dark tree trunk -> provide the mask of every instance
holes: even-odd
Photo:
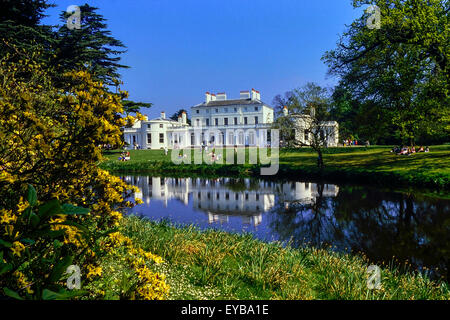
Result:
[[[317,160],[317,164],[320,170],[322,170],[324,166],[322,151],[319,147],[317,150],[318,156]]]

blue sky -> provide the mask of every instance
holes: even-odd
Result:
[[[181,108],[189,110],[191,106],[203,102],[205,91],[226,92],[229,98],[238,98],[240,90],[259,89],[263,101],[271,105],[274,96],[311,81],[331,87],[337,80],[326,76],[327,68],[320,59],[324,52],[334,48],[338,37],[353,20],[362,14],[362,10],[354,10],[350,0],[129,0],[97,0],[77,2],[73,0],[60,0],[53,2],[58,6],[47,11],[48,16],[43,22],[47,24],[58,24],[58,14],[70,5],[81,5],[86,3],[99,8],[99,13],[104,16],[113,35],[128,47],[128,52],[123,55],[122,62],[132,68],[122,72],[125,90],[130,91],[130,99],[154,103],[153,107],[142,112],[154,118],[163,110],[169,115]]]

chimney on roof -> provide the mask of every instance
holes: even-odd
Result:
[[[218,93],[217,95],[217,99],[218,101],[222,101],[227,100],[227,98],[226,93]]]
[[[241,91],[240,94],[240,99],[249,99],[250,97],[250,92],[248,91]]]
[[[182,116],[182,124],[185,124],[183,125],[187,124],[187,115],[185,111],[183,111]]]
[[[161,119],[165,119],[165,113],[163,110],[161,113]]]
[[[251,93],[251,99],[253,100],[257,100],[257,92],[256,90],[252,88]]]
[[[256,91],[256,99],[260,101],[261,101],[260,92],[258,91]]]
[[[215,94],[211,94],[211,101],[216,101],[217,99],[216,95]]]
[[[182,117],[181,113],[178,117],[178,123],[181,124],[182,124]]]
[[[284,106],[283,109],[283,114],[284,116],[288,116],[288,112],[289,114],[287,106]]]
[[[211,96],[210,92],[206,92],[205,95],[206,98],[205,101],[206,104],[210,102],[211,100]]]

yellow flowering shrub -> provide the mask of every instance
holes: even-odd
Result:
[[[134,246],[130,238],[118,232],[109,234],[109,236],[101,241],[101,245],[106,248],[110,253],[106,259],[106,263],[101,264],[105,267],[105,278],[93,283],[93,292],[92,296],[95,298],[105,296],[106,292],[98,287],[107,285],[108,290],[107,299],[139,299],[158,300],[164,298],[169,292],[169,288],[165,281],[165,276],[151,270],[153,265],[163,263],[162,258],[140,248]],[[93,275],[96,272],[103,272],[103,268],[97,267],[96,269],[92,266],[91,271]]]
[[[70,264],[80,266],[82,277],[82,290],[89,282],[103,274],[99,264],[100,259],[112,254],[112,244],[116,241],[125,256],[133,262],[136,297],[146,299],[162,299],[167,291],[163,276],[151,272],[147,261],[158,261],[162,259],[133,247],[132,242],[121,237],[119,225],[122,218],[121,209],[135,205],[125,200],[136,188],[98,168],[97,164],[102,158],[101,146],[106,144],[121,145],[121,127],[133,119],[123,119],[120,115],[123,111],[121,99],[126,97],[126,92],[111,94],[101,82],[94,81],[88,72],[72,71],[60,76],[63,88],[55,88],[45,66],[40,65],[32,54],[17,52],[15,56],[6,56],[0,60],[0,293],[16,298],[67,298],[75,295],[65,287],[65,271]]]

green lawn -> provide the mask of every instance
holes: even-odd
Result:
[[[324,150],[325,171],[319,174],[326,178],[337,178],[350,181],[356,178],[357,182],[364,182],[378,184],[386,183],[401,184],[405,186],[417,186],[436,187],[444,189],[450,188],[450,145],[430,146],[431,153],[417,153],[410,156],[400,156],[390,153],[390,146],[328,148]],[[176,173],[176,166],[171,163],[171,152],[167,157],[162,150],[130,150],[131,162],[119,162],[117,159],[121,151],[105,151],[106,160],[102,165],[107,169],[113,171],[119,170],[124,171],[143,172],[147,170],[151,173],[165,172],[170,173]],[[317,175],[317,168],[316,164],[317,154],[308,148],[301,149],[280,149],[280,171],[286,175]],[[215,171],[218,175],[227,173],[227,169],[220,166],[220,161],[214,165],[216,166],[206,165],[200,166],[182,167],[182,171],[189,173],[202,173]],[[247,173],[253,176],[257,171],[249,171],[243,165],[228,166],[228,171],[241,175]],[[222,151],[216,148],[216,153],[221,155],[221,161],[226,158],[226,152],[234,152],[233,148]],[[246,164],[249,160],[249,149],[246,149]],[[201,150],[194,150],[191,154],[197,153],[201,156]]]
[[[201,231],[193,227],[177,228],[166,223],[149,222],[135,217],[128,217],[123,220],[126,235],[132,238],[134,244],[161,256],[166,261],[155,269],[166,275],[166,280],[170,287],[169,299],[289,299],[450,299],[449,286],[445,283],[439,284],[403,268],[381,265],[381,290],[370,290],[367,286],[367,273],[368,261],[362,256],[356,256],[334,253],[329,250],[320,250],[312,248],[296,249],[282,246],[278,243],[266,243],[256,240],[250,235],[237,235],[215,230]],[[127,287],[127,283],[119,280],[128,272],[127,266],[120,263],[120,258],[102,261],[102,267],[105,275],[92,285],[105,291],[104,298],[113,299],[118,297],[109,295],[111,285]]]

